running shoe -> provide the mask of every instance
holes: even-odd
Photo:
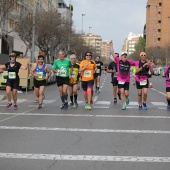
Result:
[[[84,107],[86,110],[88,106],[88,103],[86,103]]]
[[[124,104],[122,107],[122,110],[126,110],[126,106]]]
[[[42,108],[42,104],[39,104],[38,109],[41,109]]]
[[[12,103],[8,103],[6,107],[6,109],[10,108],[12,105]]]
[[[100,92],[100,90],[97,90],[98,95]]]
[[[114,102],[115,103],[117,103],[117,99],[115,97]]]
[[[74,105],[74,103],[72,101],[70,104],[70,107],[73,107]]]
[[[62,103],[61,109],[63,110],[65,107],[64,108],[64,103]]]
[[[170,109],[170,105],[167,105],[167,111],[169,111]]]
[[[64,105],[64,109],[67,110],[69,106],[68,107],[68,102],[65,102]]]
[[[87,104],[86,108],[87,110],[91,110],[92,108],[93,107],[89,104]]]
[[[129,105],[129,98],[126,98],[126,105]]]
[[[18,106],[16,105],[14,105],[14,110],[18,110]]]
[[[77,108],[78,106],[78,104],[76,100],[74,103]]]
[[[117,93],[117,94],[119,98],[119,100],[121,100],[121,96],[120,93]]]
[[[146,103],[143,103],[144,110],[148,110],[147,109]]]
[[[34,102],[34,103],[38,103],[39,101],[36,99]]]
[[[142,110],[142,105],[139,105],[138,110]]]

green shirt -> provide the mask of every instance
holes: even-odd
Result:
[[[54,70],[58,70],[57,76],[64,77],[68,77],[69,75],[69,70],[72,66],[71,61],[70,60],[66,58],[67,59],[61,60],[59,59],[55,60],[54,65],[53,63],[53,68]]]

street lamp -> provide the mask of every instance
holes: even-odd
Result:
[[[89,27],[89,35],[90,33],[90,29],[93,27]]]
[[[83,17],[87,14],[82,14],[82,35],[83,33]]]

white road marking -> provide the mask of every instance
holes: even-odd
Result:
[[[94,104],[105,105],[110,105],[110,101],[98,101]]]
[[[17,99],[17,103],[19,104],[27,101],[27,99]],[[2,100],[0,103],[8,103],[8,100]],[[12,102],[13,104],[13,101]],[[5,104],[5,106],[6,106],[6,105]]]
[[[98,97],[99,96],[95,96],[93,100],[95,103],[97,101]]]
[[[150,102],[154,105],[159,106],[165,106],[167,105],[163,102]]]
[[[166,96],[166,94],[160,91],[153,88],[150,88],[153,90],[165,96]]]
[[[140,134],[170,134],[170,131],[153,130],[120,130],[116,129],[118,130],[110,129],[86,129],[70,128],[58,128],[42,127],[24,127],[8,126],[0,126],[0,130],[26,130],[43,131],[57,131],[62,132],[60,131],[65,132],[87,132],[92,133],[90,132],[97,133],[123,133]]]
[[[110,107],[108,106],[98,106],[94,105],[93,108],[97,108],[106,109]]]
[[[57,100],[43,100],[43,103],[47,104],[52,103],[53,103]]]
[[[130,101],[129,105],[135,105],[133,106],[139,105],[138,102],[136,102]]]
[[[102,88],[103,88],[103,86],[99,87]]]
[[[170,157],[147,157],[129,156],[112,156],[86,155],[65,155],[47,154],[43,154],[33,153],[29,154],[17,153],[0,153],[0,158],[17,159],[23,159],[40,160],[60,160],[65,161],[63,160],[76,161],[96,161],[109,162],[107,161],[114,162],[158,162],[165,163],[170,162]]]
[[[46,113],[48,114],[42,113],[32,113],[22,114],[21,112],[20,116],[47,116],[62,117],[89,117],[104,118],[135,118],[150,119],[170,119],[170,117],[166,116],[142,116],[130,115],[132,116],[128,115],[95,115],[85,114],[87,115],[83,114],[84,115],[80,114],[50,114]],[[17,115],[17,113],[0,113],[0,115]],[[161,108],[164,109],[166,108]]]

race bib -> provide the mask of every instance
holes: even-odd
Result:
[[[98,69],[97,68],[96,73],[100,73],[100,69]]]
[[[72,78],[77,78],[76,73],[74,70],[72,73]]]
[[[91,77],[91,71],[90,70],[86,70],[85,72],[84,70],[84,77],[88,77],[87,78]]]
[[[60,74],[58,74],[62,77],[66,77],[66,70],[60,70]]]
[[[16,73],[14,72],[9,72],[8,74],[8,78],[11,79],[16,79]]]
[[[140,84],[142,86],[146,85],[147,84],[147,80],[143,80],[145,81],[141,81]]]
[[[43,72],[37,72],[36,74],[39,76],[36,78],[41,79],[43,78]]]
[[[124,85],[125,83],[126,82],[118,81],[118,84],[120,84]]]

